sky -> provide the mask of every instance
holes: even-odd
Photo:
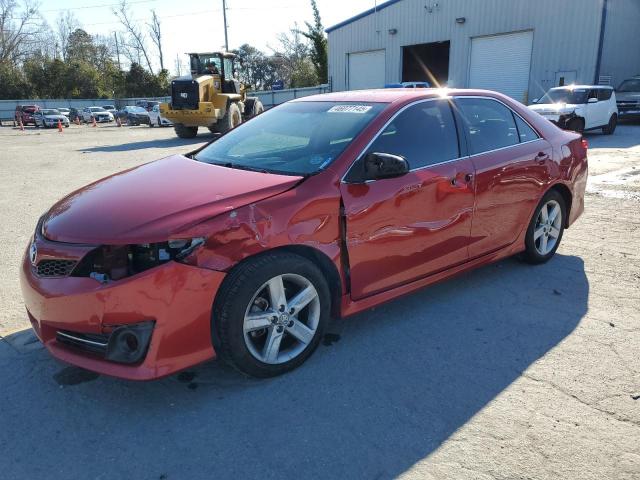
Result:
[[[151,10],[155,10],[161,21],[165,67],[175,73],[176,55],[186,66],[188,58],[183,54],[190,51],[207,51],[223,49],[224,43],[222,0],[128,0],[133,18],[140,24],[146,24],[151,19]],[[234,49],[246,42],[269,53],[269,46],[277,47],[277,35],[292,28],[296,22],[303,28],[305,21],[313,22],[310,0],[227,0],[227,15],[229,48]],[[40,0],[40,11],[51,27],[55,29],[56,19],[63,10],[71,10],[87,32],[91,34],[111,35],[121,28],[111,10],[119,4],[119,0]],[[333,25],[374,6],[376,0],[316,0],[325,28]],[[154,48],[149,38],[148,49],[156,57]]]

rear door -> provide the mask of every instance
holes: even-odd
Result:
[[[476,172],[476,191],[474,217],[469,247],[469,257],[474,258],[498,250],[514,242],[522,229],[528,225],[530,212],[535,205],[549,176],[552,156],[552,146],[537,134],[531,126],[499,100],[483,97],[459,97],[454,100],[461,117],[467,139],[470,157]]]
[[[402,177],[353,184],[350,171],[341,185],[346,221],[346,235],[351,277],[352,298],[359,299],[445,269],[466,261],[474,199],[472,162],[462,153],[451,104],[448,100],[433,99],[416,103],[403,110],[389,123],[351,168],[357,171],[366,153],[388,153],[402,156],[408,161],[411,171]]]

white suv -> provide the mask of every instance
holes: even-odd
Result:
[[[562,128],[579,132],[601,128],[604,134],[613,134],[617,125],[618,113],[615,94],[613,88],[609,86],[587,85],[573,85],[569,86],[551,88],[542,98],[534,100],[530,108]]]

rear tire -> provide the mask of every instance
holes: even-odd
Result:
[[[617,116],[614,112],[610,118],[609,123],[604,127],[602,129],[603,134],[610,135],[612,135],[615,131],[617,124]]]
[[[568,130],[571,130],[581,134],[584,132],[584,126],[585,128],[584,122],[582,119],[578,118],[573,118],[568,122],[567,127]]]
[[[220,357],[244,374],[259,377],[271,377],[290,371],[302,364],[318,346],[330,317],[330,295],[325,277],[317,266],[303,257],[290,253],[270,253],[243,262],[228,275],[216,298],[212,316],[212,341]]]
[[[525,238],[525,250],[522,256],[527,263],[534,264],[539,264],[544,263],[552,258],[560,244],[563,235],[566,216],[566,207],[564,199],[558,191],[554,190],[550,190],[544,196],[537,207],[534,213],[527,230]]]
[[[197,137],[198,127],[187,127],[181,124],[175,124],[174,129],[177,136],[181,138],[186,138],[188,139]]]

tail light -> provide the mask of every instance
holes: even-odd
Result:
[[[585,150],[585,151],[589,149],[587,148],[589,147],[587,139],[583,138],[581,138],[581,142],[582,146]]]

